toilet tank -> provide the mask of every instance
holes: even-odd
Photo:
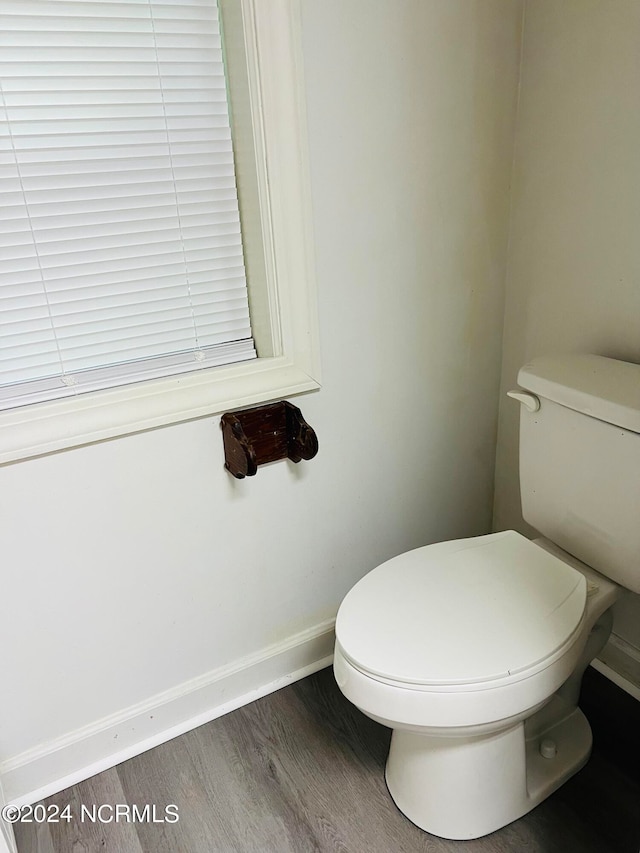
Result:
[[[545,537],[615,582],[636,593],[640,593],[640,365],[592,355],[564,355],[537,358],[520,370],[517,383],[534,397],[525,394],[520,414],[520,485],[523,518]]]

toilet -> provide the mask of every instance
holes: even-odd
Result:
[[[640,366],[599,356],[574,354],[536,359],[519,370],[519,390],[508,394],[520,403],[520,483],[523,517],[540,535],[530,540],[513,530],[429,545],[397,556],[369,572],[348,592],[337,613],[334,673],[341,691],[363,713],[393,730],[385,774],[389,793],[402,813],[423,830],[446,839],[472,839],[491,833],[530,811],[587,763],[591,747],[591,728],[577,704],[583,671],[606,644],[612,625],[611,609],[620,586],[640,593]]]

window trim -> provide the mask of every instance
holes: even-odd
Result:
[[[202,417],[320,388],[319,355],[305,105],[303,90],[299,0],[232,0],[240,6],[250,92],[249,100],[254,136],[266,270],[262,303],[269,304],[268,318],[259,318],[270,331],[272,356],[227,366],[202,369],[189,373],[17,408],[0,413],[0,463],[11,462]]]

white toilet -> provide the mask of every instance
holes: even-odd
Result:
[[[640,593],[640,366],[588,354],[536,359],[519,371],[518,382],[524,390],[509,394],[522,402],[520,428],[520,476],[523,516],[543,537],[532,541],[512,531],[430,545],[395,557],[369,573],[347,594],[337,616],[334,672],[340,689],[362,712],[394,730],[385,772],[388,788],[398,808],[421,829],[448,839],[471,839],[490,833],[530,811],[584,765],[590,754],[591,730],[577,704],[582,673],[607,642],[618,585]]]

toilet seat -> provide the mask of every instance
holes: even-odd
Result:
[[[551,664],[570,647],[573,638],[579,636],[587,599],[587,581],[579,571],[512,530],[471,539],[449,541],[420,548],[392,559],[370,572],[348,593],[339,610],[336,625],[337,644],[346,661],[362,673],[385,683],[423,690],[476,690],[520,680]]]

